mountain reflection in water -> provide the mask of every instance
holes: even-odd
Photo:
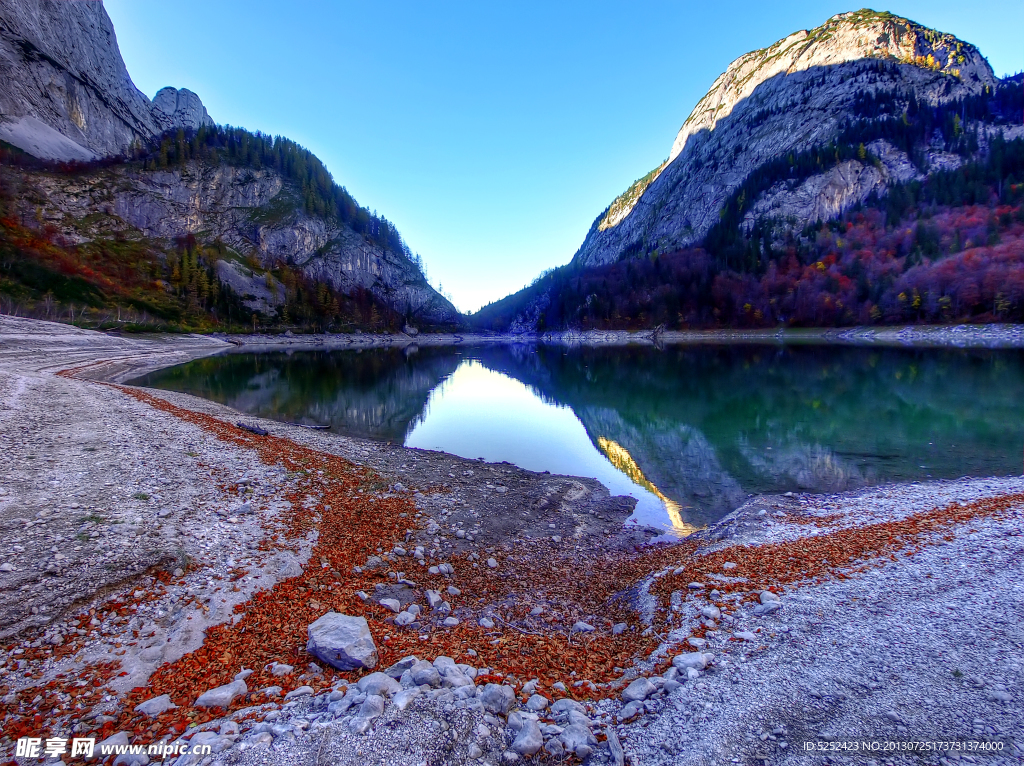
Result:
[[[328,424],[338,433],[514,463],[526,469],[596,477],[615,493],[638,497],[636,519],[684,534],[729,513],[751,493],[803,490],[828,492],[893,481],[1018,474],[1021,469],[1024,357],[1020,351],[866,349],[806,346],[567,347],[540,345],[226,353],[147,375],[135,383],[194,394],[254,414],[283,421]]]

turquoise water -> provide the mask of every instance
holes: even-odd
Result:
[[[507,346],[228,353],[153,373],[133,383],[198,395],[252,414],[283,421],[330,425],[333,432],[495,461],[506,460],[527,469],[597,478],[613,492],[637,497],[636,520],[684,533],[723,516],[753,493],[795,491],[831,492],[894,481],[1021,474],[1024,443],[1024,352],[841,348],[822,346],[716,346],[601,348],[511,345]]]

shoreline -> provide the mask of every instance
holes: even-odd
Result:
[[[787,328],[781,329],[658,331],[573,331],[550,333],[461,333],[375,334],[371,333],[292,335],[211,335],[236,347],[258,350],[280,347],[357,348],[422,346],[466,346],[496,344],[550,344],[596,346],[653,346],[707,344],[789,344],[929,348],[1024,348],[1024,325],[989,324],[985,325],[955,325],[831,328]]]
[[[40,712],[56,726],[105,736],[157,727],[152,739],[216,743],[209,764],[314,763],[324,747],[342,764],[492,764],[521,758],[523,730],[565,754],[570,726],[594,764],[621,763],[613,739],[635,763],[708,764],[768,757],[779,763],[805,763],[799,740],[853,726],[859,736],[896,736],[910,724],[914,736],[956,720],[1007,747],[1011,758],[1024,753],[1024,729],[1011,704],[1023,679],[1019,656],[1024,643],[1024,596],[1016,584],[1024,573],[1024,477],[884,485],[834,495],[755,496],[710,528],[674,545],[648,545],[649,531],[620,528],[632,505],[595,482],[307,430],[257,418],[184,394],[110,385],[139,372],[224,350],[228,344],[204,337],[119,338],[54,324],[0,318],[0,432],[10,461],[0,499],[8,568],[1,570],[0,717],[7,732],[30,732],[22,717]],[[310,664],[304,648],[305,625],[328,607],[367,616],[385,668],[408,654],[460,665],[435,688],[410,685],[375,697],[350,674]],[[222,712],[196,708],[194,697],[248,667],[247,692]],[[412,627],[403,629],[379,602],[393,597],[401,608],[423,606]],[[483,705],[487,683],[510,690],[514,712]],[[179,707],[148,717],[133,706],[162,692]],[[995,640],[984,667],[973,661],[969,630]],[[245,639],[244,629],[268,618],[275,626],[257,643]],[[106,700],[74,692],[79,679],[94,680]],[[455,734],[440,751],[435,725],[441,721]],[[423,601],[431,587],[449,604],[447,611]],[[238,418],[269,432],[261,437],[235,427]],[[906,681],[883,684],[883,668]],[[935,701],[918,710],[922,687]],[[678,659],[703,652],[696,666]],[[407,554],[421,545],[424,563]]]

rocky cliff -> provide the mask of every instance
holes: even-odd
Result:
[[[296,268],[316,283],[324,283],[346,295],[361,287],[414,322],[448,325],[459,322],[459,312],[427,283],[418,267],[406,254],[383,246],[359,234],[338,220],[306,213],[299,188],[273,170],[212,163],[196,160],[179,167],[146,170],[140,163],[125,163],[69,175],[57,172],[30,173],[23,176],[22,200],[31,202],[41,220],[58,231],[62,240],[75,245],[103,237],[127,238],[168,244],[190,235],[205,243],[218,242],[226,246],[229,257],[217,262],[216,273],[251,309],[273,317],[285,298],[282,286],[266,273],[282,263]]]
[[[456,324],[460,314],[431,287],[403,244],[360,234],[328,208],[311,209],[301,184],[256,163],[211,161],[178,157],[174,163],[150,161],[108,162],[115,156],[149,157],[162,140],[166,156],[167,132],[182,127],[191,141],[198,130],[214,124],[198,96],[190,91],[166,87],[151,101],[133,85],[119,51],[113,27],[101,2],[66,2],[58,0],[0,0],[0,63],[6,76],[0,79],[0,139],[43,161],[106,161],[70,174],[54,172],[22,173],[21,203],[27,220],[35,218],[59,229],[65,240],[75,245],[108,235],[152,240],[159,251],[179,237],[193,236],[202,243],[218,241],[237,256],[217,262],[215,274],[252,309],[274,318],[285,299],[285,290],[266,273],[281,264],[296,268],[314,283],[326,284],[345,296],[364,288],[396,313],[430,324]],[[310,158],[323,172],[322,193],[330,197],[331,178],[315,158]]]
[[[612,263],[624,257],[681,248],[700,242],[719,219],[722,208],[752,171],[775,159],[829,143],[855,118],[859,100],[876,95],[936,105],[979,93],[996,82],[990,67],[974,46],[891,14],[866,11],[836,15],[816,29],[797,32],[769,47],[741,56],[718,78],[681,127],[666,162],[616,199],[588,235],[574,261],[583,267]],[[907,166],[906,157],[896,157],[891,147],[877,146],[887,159],[884,169],[868,169],[869,163],[851,163],[799,190],[805,204],[779,200],[779,188],[757,204],[759,212],[779,211],[798,218],[797,223],[833,215],[893,180],[905,180],[908,171],[894,171],[895,166]],[[942,156],[930,158],[941,166]]]
[[[164,88],[152,102],[133,85],[119,51],[113,27],[101,2],[69,2],[62,0],[0,0],[0,67],[4,76],[0,80],[0,138],[40,159],[85,161],[122,153],[168,129],[178,126],[192,128],[213,123],[197,95],[189,91]]]

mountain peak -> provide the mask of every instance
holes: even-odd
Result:
[[[669,159],[674,160],[684,149],[690,137],[702,130],[713,130],[719,121],[730,115],[736,104],[752,95],[757,87],[773,77],[866,59],[878,59],[916,66],[953,77],[976,89],[996,81],[989,64],[975,47],[949,34],[942,33],[890,13],[863,9],[835,15],[815,29],[797,31],[768,47],[750,52],[734,60],[698,103],[677,134]]]

